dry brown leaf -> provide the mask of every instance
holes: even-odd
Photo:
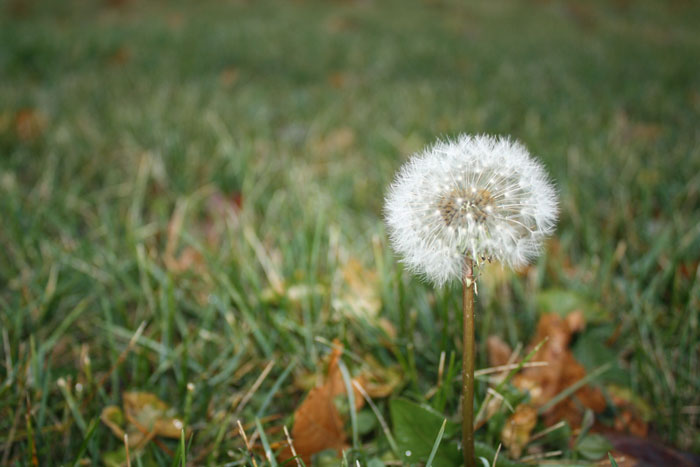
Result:
[[[367,355],[364,359],[369,368],[363,372],[356,380],[362,387],[366,391],[368,396],[372,398],[384,398],[390,396],[399,385],[403,379],[403,377],[399,367],[383,367],[372,355]]]
[[[378,288],[378,281],[376,271],[365,268],[360,261],[354,258],[350,258],[344,266],[342,270],[342,275],[347,288],[340,296],[340,305],[345,305],[353,312],[361,315],[376,316],[381,307],[381,301]]]
[[[123,439],[125,433],[122,427],[124,420],[123,413],[119,407],[115,406],[106,406],[102,411],[100,416],[101,420],[113,433],[118,439]]]
[[[344,428],[345,423],[334,402],[335,396],[346,395],[346,389],[338,362],[342,355],[343,349],[342,345],[336,340],[330,357],[327,376],[323,385],[312,389],[294,414],[294,422],[291,434],[296,452],[303,459],[306,464],[310,465],[312,455],[324,450],[333,449],[340,455],[346,446],[347,435]],[[365,402],[358,390],[354,389],[354,399],[356,411],[360,409]],[[284,461],[292,457],[291,451],[288,447],[280,456],[280,461]],[[362,380],[356,379],[359,383],[363,384]]]
[[[342,356],[343,349],[342,345],[337,339],[333,341],[334,347],[329,363],[327,377],[325,385],[328,387],[328,391],[331,398],[335,398],[337,396],[347,394],[345,385],[338,362]],[[360,393],[354,388],[355,402],[355,407],[358,411],[364,404],[364,399]]]
[[[298,455],[303,459],[306,464],[310,465],[312,454],[328,449],[336,449],[340,455],[346,444],[347,436],[344,429],[344,423],[330,395],[329,387],[324,385],[311,390],[302,404],[295,413],[292,435],[294,446]],[[293,457],[288,453],[282,455],[281,460],[285,460]]]
[[[585,316],[582,310],[575,310],[568,314],[565,318],[565,320],[569,328],[570,333],[577,333],[582,332],[585,328]]]
[[[124,434],[128,434],[128,440],[129,446],[135,449],[140,449],[156,436],[160,436],[178,439],[183,427],[182,421],[172,416],[173,410],[155,395],[147,392],[125,392],[123,395],[124,411],[116,406],[108,406],[103,409],[100,416],[101,420],[113,433],[120,440],[124,440]]]
[[[152,393],[144,392],[125,392],[123,395],[124,413],[127,421],[137,426],[144,428],[158,436],[162,436],[170,438],[180,438],[183,422],[178,418],[174,417],[174,411],[164,402]]]
[[[646,420],[650,419],[652,415],[652,410],[640,397],[636,395],[629,389],[612,385],[607,387],[612,402],[617,409],[617,415],[614,421],[613,427],[615,431],[622,433],[628,433],[642,438],[646,438],[648,434],[648,424]]]
[[[536,407],[541,407],[562,391],[584,377],[586,373],[584,368],[574,357],[569,347],[571,337],[575,330],[582,329],[585,324],[582,312],[573,312],[565,319],[554,313],[541,315],[536,334],[531,342],[533,346],[547,338],[546,342],[532,359],[534,361],[546,361],[548,366],[528,368],[514,378],[513,382],[516,387],[530,392],[532,404]],[[563,419],[568,421],[573,428],[580,425],[583,414],[579,407],[570,397],[550,409],[545,415],[545,423],[551,425]],[[602,393],[597,389],[587,385],[579,389],[575,394],[580,403],[596,412],[600,412],[605,409],[606,403]]]
[[[493,367],[504,365],[508,363],[512,352],[512,350],[508,344],[499,337],[495,335],[487,337],[487,350],[489,365]]]
[[[520,404],[513,413],[507,420],[501,432],[501,440],[509,452],[512,457],[517,459],[521,456],[523,449],[529,441],[531,433],[537,422],[537,412],[535,408],[526,404]]]

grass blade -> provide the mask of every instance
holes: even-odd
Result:
[[[434,443],[430,454],[426,463],[426,467],[431,467],[434,459],[436,455],[445,430],[447,419],[445,418],[442,424]]]
[[[90,423],[84,438],[78,450],[77,454],[73,463],[73,467],[77,467],[80,463],[80,461],[87,448],[89,442],[93,436],[96,429],[98,425],[99,418],[94,418]]]
[[[260,422],[259,418],[255,418],[255,423],[258,431],[260,435],[261,442],[262,442],[265,454],[266,457],[272,467],[277,467],[277,463],[274,454],[271,449],[269,443],[262,426]]]
[[[338,363],[345,386],[346,391],[348,398],[350,416],[353,440],[353,448],[357,449],[359,446],[359,441],[357,417],[356,411],[354,390],[352,388],[352,381],[348,370],[342,359],[338,358]]]

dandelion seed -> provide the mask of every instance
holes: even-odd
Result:
[[[462,135],[453,141],[440,141],[410,159],[399,171],[386,199],[385,213],[392,244],[410,270],[422,275],[439,286],[462,276],[466,258],[478,263],[495,260],[512,267],[520,267],[531,261],[540,251],[542,242],[554,229],[558,210],[555,190],[543,168],[520,143],[505,138]]]

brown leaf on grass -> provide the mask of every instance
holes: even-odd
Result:
[[[491,367],[495,367],[507,364],[513,351],[508,344],[499,337],[495,335],[487,337],[487,351],[489,364]]]
[[[125,432],[123,428],[124,422],[124,418],[122,410],[116,406],[106,406],[102,411],[100,416],[101,420],[113,433],[118,439],[123,439]],[[130,438],[130,444],[135,441]]]
[[[123,401],[125,416],[127,420],[131,423],[140,425],[156,435],[171,438],[179,439],[183,426],[183,422],[178,418],[174,416],[174,410],[152,393],[144,392],[125,392],[123,395]]]
[[[647,421],[653,416],[651,407],[638,396],[629,389],[612,385],[607,387],[611,400],[617,409],[617,415],[614,421],[613,427],[616,432],[630,434],[644,438],[648,435],[648,425]]]
[[[530,440],[531,433],[537,422],[537,412],[535,408],[526,404],[520,404],[513,413],[507,420],[500,434],[501,440],[511,456],[516,459],[520,457],[524,448]]]
[[[327,449],[335,449],[339,456],[346,445],[347,435],[344,428],[345,422],[334,402],[335,396],[346,395],[346,390],[339,364],[339,360],[342,355],[342,345],[336,340],[329,360],[328,371],[324,384],[312,389],[294,414],[294,422],[291,434],[294,446],[297,453],[307,465],[310,465],[312,455]],[[354,389],[354,400],[356,411],[363,406],[364,400],[358,391]],[[288,446],[278,458],[282,462],[292,457],[291,450]]]
[[[328,449],[336,449],[340,455],[345,446],[347,436],[344,429],[344,423],[330,395],[328,386],[321,386],[311,390],[302,404],[296,411],[292,433],[293,443],[298,455],[303,459],[306,464],[310,464],[312,454]],[[281,461],[293,457],[288,454],[282,454]]]
[[[528,368],[514,378],[513,382],[516,387],[530,392],[532,404],[536,407],[541,407],[561,392],[583,378],[586,373],[584,368],[574,357],[569,347],[572,335],[576,331],[582,329],[585,323],[581,312],[573,312],[564,319],[555,313],[541,315],[536,334],[530,343],[532,347],[546,339],[548,339],[532,359],[534,361],[546,361],[548,366]],[[545,413],[545,423],[550,425],[564,419],[573,427],[579,426],[584,413],[571,398],[566,398]],[[606,403],[602,393],[597,389],[587,385],[575,392],[576,399],[584,406],[596,412],[600,412],[605,409]]]
[[[124,440],[124,434],[128,434],[129,447],[141,448],[149,441],[157,436],[179,439],[184,423],[178,418],[174,416],[174,410],[152,393],[144,392],[124,392],[123,397],[123,410],[116,406],[108,406],[103,409],[100,416],[101,420],[113,433],[120,440]]]
[[[390,396],[400,384],[403,378],[402,374],[399,367],[383,367],[373,356],[369,355],[363,358],[369,367],[364,371],[355,379],[365,391],[370,398],[384,398]]]
[[[579,310],[575,310],[568,314],[565,318],[566,323],[569,328],[569,330],[572,334],[582,332],[585,328],[585,317],[583,311]]]
[[[339,301],[335,304],[341,307],[346,307],[356,314],[375,317],[381,307],[381,300],[379,295],[377,274],[375,270],[370,270],[364,267],[361,262],[354,258],[350,258],[342,269],[342,274],[346,287],[344,291],[340,294]]]
[[[330,357],[326,381],[324,386],[327,386],[330,397],[333,398],[337,396],[346,394],[346,389],[341,370],[338,362],[339,362],[343,352],[343,347],[337,339],[333,341],[334,347]],[[364,400],[357,390],[354,390],[356,410],[359,410],[364,404]]]

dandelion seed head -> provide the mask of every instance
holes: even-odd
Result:
[[[558,210],[555,190],[543,168],[521,144],[506,138],[461,135],[454,141],[440,141],[410,159],[398,172],[386,198],[385,213],[392,245],[412,271],[420,274],[438,285],[461,277],[466,256],[478,263],[495,260],[512,267],[521,267],[538,255],[544,238],[553,232]]]

